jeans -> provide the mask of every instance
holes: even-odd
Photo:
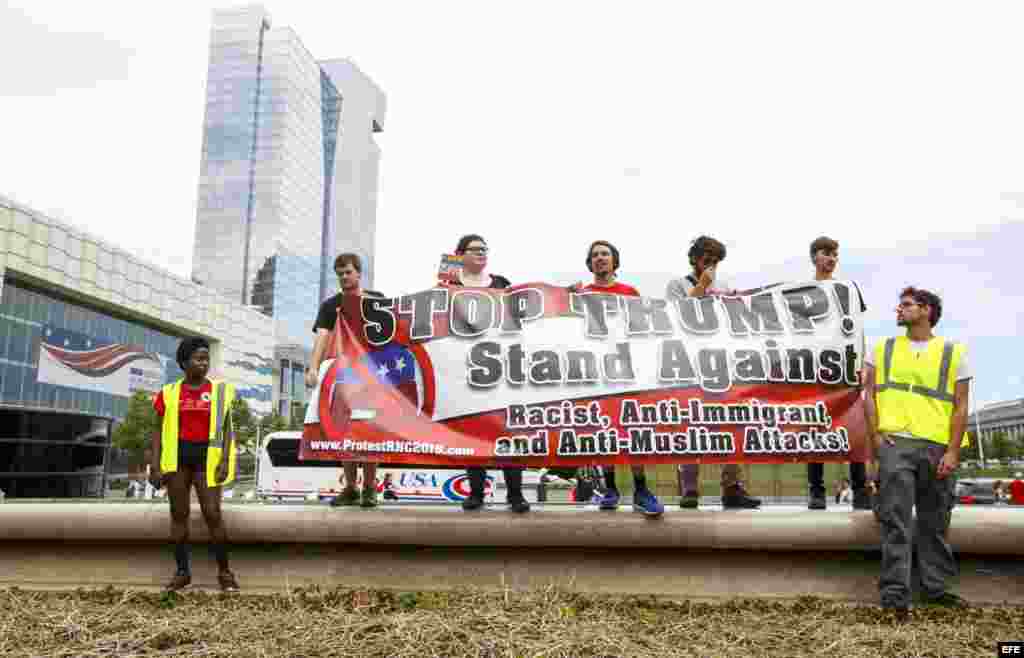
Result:
[[[923,593],[926,598],[935,598],[946,592],[946,579],[957,575],[957,564],[946,537],[955,501],[955,477],[950,475],[942,479],[937,479],[937,467],[945,451],[945,446],[927,440],[896,437],[894,445],[883,439],[879,454],[879,471],[880,485],[878,515],[881,524],[882,552],[881,575],[879,585],[882,597],[903,605],[909,605],[911,597],[911,572],[913,557],[917,559]],[[912,511],[916,506],[916,521]]]
[[[681,477],[681,494],[685,495],[686,493],[693,492],[699,493],[699,480],[700,464],[684,464],[680,467]],[[738,485],[741,480],[740,468],[738,464],[724,464],[722,468],[720,481],[723,493],[729,488]]]
[[[507,494],[510,498],[522,497],[522,468],[503,468],[502,471],[504,475],[505,479]],[[486,469],[479,467],[468,467],[467,473],[470,483],[471,492],[478,494],[482,497],[484,490],[484,485],[486,478]]]

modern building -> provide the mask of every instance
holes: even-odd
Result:
[[[383,125],[386,101],[383,92],[350,60],[316,61],[290,27],[273,27],[266,9],[258,5],[213,11],[202,156],[192,277],[195,282],[222,292],[237,303],[252,306],[273,317],[278,344],[310,350],[312,321],[319,303],[338,289],[332,261],[338,252],[359,252],[365,264],[364,283],[372,286],[377,185],[380,150],[372,137]]]
[[[993,403],[980,407],[970,416],[968,422],[968,431],[975,432],[980,428],[980,434],[986,442],[990,441],[996,433],[1001,433],[1014,442],[1020,443],[1024,442],[1024,398]]]
[[[140,390],[151,393],[182,376],[174,357],[182,336],[199,335],[211,341],[211,375],[231,381],[256,414],[267,414],[275,408],[274,327],[270,318],[209,288],[202,287],[160,269],[84,231],[0,196],[0,488],[13,497],[92,495],[102,492],[112,424],[125,416],[131,394]]]

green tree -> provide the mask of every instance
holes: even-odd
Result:
[[[126,415],[123,421],[117,424],[112,434],[112,441],[115,446],[128,451],[136,462],[141,463],[145,452],[151,445],[152,438],[158,430],[159,424],[159,417],[153,407],[151,397],[145,391],[136,391],[131,398]]]
[[[237,396],[232,404],[231,414],[236,434],[240,446],[249,451],[254,451],[257,433],[258,420],[251,410],[246,400]]]
[[[1009,440],[1004,432],[996,432],[992,434],[991,445],[991,456],[996,459],[1003,460],[1012,457],[1012,447]]]
[[[276,411],[263,417],[260,422],[261,432],[264,437],[268,434],[273,432],[284,431],[288,429],[288,421]]]
[[[291,403],[291,418],[287,428],[292,431],[302,431],[303,428],[306,411],[308,404],[296,401]]]

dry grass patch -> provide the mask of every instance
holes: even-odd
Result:
[[[275,656],[443,657],[728,656],[953,656],[994,656],[995,641],[1018,638],[1024,626],[1024,607],[991,607],[957,611],[934,609],[914,611],[907,623],[899,623],[875,607],[846,605],[812,598],[786,602],[755,600],[703,603],[636,597],[591,595],[555,588],[527,591],[458,590],[443,592],[401,592],[310,588],[272,596],[224,596],[200,592],[172,595],[112,590],[60,592],[0,591],[0,656]]]

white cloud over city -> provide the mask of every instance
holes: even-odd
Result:
[[[967,341],[976,355],[980,400],[1024,395],[1024,383],[1008,355],[1024,323],[1024,301],[1013,276],[1024,235],[1024,94],[1019,83],[1024,44],[1017,34],[1024,8],[1010,1],[979,4],[864,2],[849,6],[818,2],[634,4],[521,2],[513,5],[395,2],[371,3],[265,2],[277,26],[291,26],[316,58],[352,57],[388,94],[379,197],[377,290],[408,292],[430,282],[439,257],[465,232],[482,232],[493,246],[493,269],[517,281],[549,278],[565,282],[582,277],[584,249],[595,238],[610,239],[623,250],[623,277],[648,294],[660,295],[669,275],[685,271],[687,243],[701,233],[716,235],[730,247],[722,273],[743,284],[807,275],[806,244],[823,233],[842,242],[842,271],[861,282],[869,304],[869,331],[892,331],[890,308],[900,287],[908,283],[934,288],[947,300],[942,331]],[[186,277],[190,273],[201,138],[211,3],[182,3],[170,9],[129,4],[85,5],[41,1],[0,6],[0,54],[7,63],[0,74],[0,193],[73,222]]]

